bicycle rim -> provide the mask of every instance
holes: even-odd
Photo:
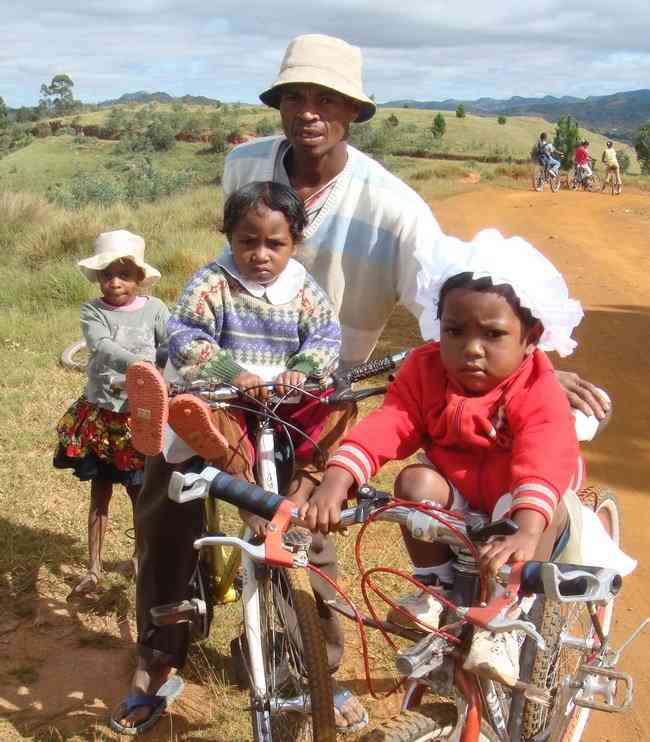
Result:
[[[60,358],[60,362],[63,367],[68,369],[80,371],[85,371],[88,363],[88,357],[87,348],[85,340],[78,340],[65,348],[61,354]]]
[[[546,652],[536,651],[530,682],[555,693],[561,680],[574,674],[579,665],[590,660],[581,652],[562,644],[562,635],[567,634],[579,638],[591,638],[595,635],[586,603],[562,604],[540,598],[539,605],[541,616],[540,632],[547,644]],[[598,496],[595,510],[605,529],[616,543],[620,543],[620,517],[616,497],[610,492],[606,491]],[[543,731],[549,722],[554,706],[548,709],[531,702],[525,702],[522,726],[522,740],[528,740]],[[590,710],[576,706],[571,701],[572,707],[565,710],[566,718],[560,742],[578,742],[581,738],[588,720]],[[612,621],[614,601],[598,610],[604,632],[607,636]]]
[[[288,739],[297,742],[335,742],[336,737],[331,680],[328,667],[326,647],[312,590],[305,570],[268,569],[264,577],[259,580],[260,602],[260,631],[267,688],[267,699],[252,699],[252,722],[254,739],[258,742],[283,742]]]
[[[558,192],[560,188],[561,182],[560,176],[558,175],[556,176],[550,176],[550,184],[552,192]]]
[[[532,183],[534,190],[539,191],[537,192],[542,192],[544,188],[544,175],[541,169],[536,169],[533,173]]]

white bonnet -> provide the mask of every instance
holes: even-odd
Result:
[[[542,323],[544,330],[538,346],[544,351],[557,351],[561,356],[571,355],[578,343],[570,336],[584,315],[579,302],[570,298],[565,280],[548,259],[529,243],[520,237],[505,238],[495,229],[487,229],[478,233],[470,243],[456,238],[444,236],[435,251],[417,250],[416,257],[420,266],[417,278],[418,291],[415,300],[424,308],[420,318],[420,329],[425,340],[440,340],[440,323],[436,317],[440,289],[448,279],[460,273],[471,272],[475,278],[490,277],[494,285],[508,284],[512,287],[522,306],[528,308],[534,317]],[[439,260],[441,254],[448,257],[449,262]],[[437,255],[439,263],[434,264]]]

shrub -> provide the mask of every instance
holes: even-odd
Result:
[[[570,116],[563,116],[558,121],[556,128],[553,144],[557,151],[562,151],[561,164],[564,169],[571,167],[573,160],[573,153],[580,143],[582,139],[577,121]]]
[[[372,124],[366,123],[362,124],[352,124],[350,128],[349,141],[352,145],[364,152],[375,155],[384,153],[387,150],[390,138],[389,127],[385,126],[374,127]]]
[[[149,124],[146,131],[146,137],[149,141],[154,149],[158,151],[166,151],[170,149],[176,144],[175,131],[169,122],[157,116],[156,119]]]
[[[446,130],[446,122],[443,114],[439,112],[434,118],[431,130],[433,137],[437,140],[442,138]]]
[[[461,103],[457,106],[455,114],[456,113],[456,118],[463,118],[466,116],[466,112],[465,107],[463,103]]]
[[[256,125],[255,132],[258,137],[264,137],[273,135],[275,131],[275,127],[273,122],[266,118],[262,118]]]
[[[52,132],[50,127],[47,122],[41,121],[32,128],[31,133],[36,137],[40,138],[44,138],[50,136]]]
[[[624,149],[616,150],[617,159],[619,164],[620,170],[623,174],[627,173],[631,164],[631,158],[628,152]]]
[[[211,134],[209,138],[210,147],[210,151],[214,153],[222,153],[226,151],[228,145],[228,141],[225,133],[221,128]]]
[[[497,120],[499,125],[505,125],[507,120],[505,116],[499,116]]]
[[[641,165],[641,172],[645,175],[650,175],[650,121],[647,121],[639,130],[637,133],[634,144],[638,159]]]
[[[387,124],[392,127],[398,127],[399,125],[399,121],[398,117],[394,114],[391,114],[386,120]]]

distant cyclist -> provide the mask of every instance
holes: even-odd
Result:
[[[555,176],[559,175],[560,161],[553,156],[557,154],[561,157],[563,153],[559,152],[548,140],[548,136],[546,132],[541,132],[537,145],[537,153],[539,162],[542,167],[547,167],[554,177]]]
[[[622,182],[620,172],[620,166],[618,162],[617,155],[612,141],[607,141],[605,150],[603,152],[601,160],[605,164],[606,170],[606,176],[603,182],[601,191],[604,191],[610,181],[610,178],[614,177],[615,191],[616,195],[621,193]]]
[[[574,157],[576,169],[580,169],[579,177],[582,182],[584,179],[592,177],[593,173],[590,164],[592,158],[591,157],[588,150],[589,143],[586,139],[575,149]]]

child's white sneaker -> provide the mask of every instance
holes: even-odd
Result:
[[[395,601],[398,606],[412,615],[424,624],[434,629],[439,627],[440,618],[445,606],[430,594],[422,590],[418,590],[416,593],[406,596]],[[400,612],[396,608],[391,607],[387,615],[387,621],[401,626],[410,627],[419,627],[416,623]]]
[[[519,678],[519,660],[520,644],[514,631],[493,634],[487,630],[477,629],[474,634],[470,650],[462,667],[469,671],[482,671],[494,677],[504,684],[512,687]]]

